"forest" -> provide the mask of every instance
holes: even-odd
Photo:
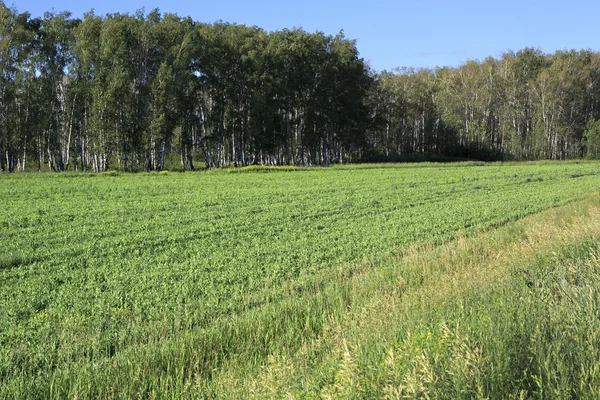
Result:
[[[360,55],[356,41],[345,37],[343,30],[334,36],[298,28],[269,32],[260,28],[223,22],[205,23],[155,10],[148,13],[95,15],[92,10],[79,19],[68,12],[48,12],[41,18],[0,3],[0,170],[9,172],[43,170],[66,171],[151,171],[255,165],[321,165],[346,162],[393,161],[445,158],[491,160],[520,160],[594,158],[600,157],[600,53],[593,50],[565,50],[546,55],[541,49],[527,48],[480,60],[470,60],[460,66],[429,69],[402,68],[391,71],[374,71]]]

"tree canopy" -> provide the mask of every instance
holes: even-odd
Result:
[[[48,167],[53,170],[161,170],[169,166],[194,170],[196,162],[208,167],[255,165],[305,165],[447,156],[484,159],[558,159],[599,156],[598,123],[600,119],[600,54],[590,50],[544,53],[535,49],[525,49],[482,61],[470,61],[457,68],[414,69],[374,72],[359,55],[356,42],[345,37],[342,30],[336,36],[296,29],[267,32],[259,28],[220,22],[208,24],[154,10],[149,13],[95,15],[92,11],[77,19],[68,12],[49,12],[40,18],[0,4],[0,170],[9,171]]]

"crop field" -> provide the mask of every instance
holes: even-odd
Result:
[[[308,169],[252,169],[178,173],[32,174],[0,175],[0,398],[279,398],[288,396],[310,398],[494,397],[500,393],[546,398],[561,393],[572,396],[571,388],[580,384],[539,367],[510,364],[517,358],[516,344],[550,356],[549,349],[533,349],[529,337],[545,326],[527,324],[529,314],[541,317],[555,298],[543,291],[563,281],[549,281],[538,288],[535,284],[548,258],[570,278],[575,264],[582,275],[597,280],[600,228],[596,226],[600,177],[600,162],[546,162],[538,163],[470,163],[342,166]],[[598,315],[596,287],[573,287],[576,296],[593,293],[576,305]],[[492,332],[494,317],[509,314],[521,325],[501,334]],[[600,371],[599,338],[587,340],[593,371]],[[483,346],[490,337],[500,337],[521,332],[518,338]],[[600,390],[600,373],[591,373],[586,388]],[[519,287],[502,283],[511,276],[525,276]],[[561,327],[546,326],[546,334],[563,331]],[[458,321],[470,327],[469,335],[459,330]],[[585,329],[600,328],[592,317]],[[527,307],[511,299],[532,299]],[[445,277],[447,265],[452,265],[452,278]],[[577,309],[560,302],[556,309]],[[458,366],[456,359],[471,360]]]

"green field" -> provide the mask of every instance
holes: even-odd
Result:
[[[555,310],[582,308],[582,319],[588,306],[597,317],[595,288],[577,283],[569,297],[552,298],[551,283],[567,291],[557,272],[541,278],[548,258],[568,276],[572,265],[580,265],[577,279],[597,276],[599,232],[590,213],[600,202],[600,162],[543,163],[486,164],[478,163],[343,166],[309,169],[264,169],[148,174],[15,174],[0,177],[0,398],[97,398],[266,397],[345,398],[421,396],[444,397],[547,397],[593,394],[600,386],[600,359],[592,358],[592,383],[551,371],[544,375],[543,365],[517,365],[519,346],[535,350],[530,339],[552,301],[583,295],[577,306],[558,304]],[[469,272],[464,284],[436,304],[435,297],[450,290],[444,275],[464,264]],[[520,253],[527,229],[554,233],[551,237],[531,244],[531,253]],[[559,215],[540,217],[545,229],[516,220],[559,206]],[[599,353],[600,328],[588,342],[587,355]],[[572,361],[564,371],[583,366],[575,338]],[[463,257],[444,265],[444,251],[468,243],[453,252]],[[571,325],[599,328],[593,317],[586,326],[577,318]],[[501,334],[488,331],[503,323],[512,328]],[[554,334],[552,321],[541,336]],[[519,285],[505,283],[524,275]],[[468,327],[469,334],[459,332],[459,323]],[[512,298],[531,300],[527,307]],[[490,270],[498,258],[507,262]],[[478,271],[487,271],[477,284]],[[546,279],[538,289],[536,279]],[[496,320],[503,314],[510,322]]]

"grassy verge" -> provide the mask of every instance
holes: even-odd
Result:
[[[495,230],[424,249],[414,248],[396,259],[388,259],[316,294],[337,305],[323,312],[321,334],[305,339],[300,347],[281,346],[268,355],[267,362],[259,368],[251,369],[245,360],[233,359],[214,377],[211,388],[214,397],[273,398],[295,397],[311,398],[598,398],[600,389],[600,313],[598,303],[600,288],[600,197],[594,196],[587,200],[547,211]]]

